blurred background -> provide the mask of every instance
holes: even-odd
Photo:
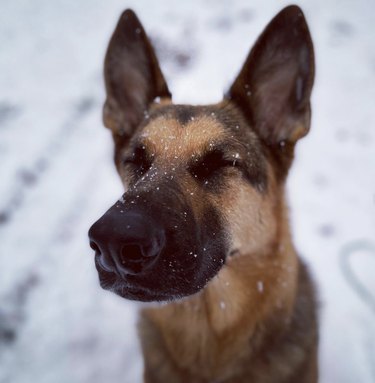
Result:
[[[123,193],[112,163],[112,145],[109,132],[101,126],[101,109],[104,97],[102,74],[102,64],[107,43],[121,12],[129,6],[136,11],[153,41],[175,101],[179,103],[209,103],[219,101],[239,70],[251,46],[266,24],[287,2],[254,0],[126,1],[0,0],[0,383],[141,383],[142,363],[135,327],[138,306],[100,289],[87,236],[88,227]],[[288,182],[291,218],[296,246],[311,268],[319,288],[321,333],[320,354],[321,383],[375,383],[375,4],[373,0],[306,0],[297,2],[304,10],[315,44],[317,73],[313,96],[313,118],[311,133],[299,143],[295,163]]]

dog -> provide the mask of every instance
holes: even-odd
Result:
[[[315,288],[307,268],[298,256],[292,242],[285,199],[285,183],[294,155],[295,145],[310,129],[310,99],[314,78],[314,56],[312,40],[302,11],[296,6],[289,6],[276,15],[256,41],[239,74],[221,102],[207,106],[175,105],[152,46],[134,11],[127,10],[122,14],[109,43],[104,66],[106,97],[103,112],[104,125],[112,132],[114,143],[114,161],[126,192],[89,230],[90,245],[95,251],[95,262],[101,286],[127,299],[145,302],[163,302],[156,305],[145,305],[140,314],[139,331],[144,359],[144,382],[149,383],[314,383],[318,381],[317,347],[318,339]]]

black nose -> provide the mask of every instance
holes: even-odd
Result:
[[[150,267],[155,261],[160,254],[164,246],[165,240],[164,230],[150,217],[143,212],[135,211],[126,211],[121,205],[117,204],[111,208],[96,222],[92,226],[89,231],[90,246],[95,250],[97,263],[106,271],[115,273],[121,276],[128,274],[138,274]]]

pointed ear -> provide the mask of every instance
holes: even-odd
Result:
[[[281,142],[295,143],[298,139],[307,134],[310,126],[310,98],[314,77],[314,57],[312,41],[303,13],[298,6],[289,6],[281,11],[269,24],[259,38],[250,53],[239,75],[230,89],[228,97],[240,107],[263,140],[269,144],[277,144]]]
[[[121,16],[116,28],[110,40],[105,59],[104,72],[106,92],[106,99],[103,111],[103,117],[104,125],[112,130],[113,134],[126,139],[130,137],[145,115],[151,102],[157,97],[164,98],[172,98],[160,68],[153,48],[139,20],[132,10],[126,10]]]

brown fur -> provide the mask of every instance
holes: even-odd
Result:
[[[133,151],[132,143],[141,144],[154,158],[154,185],[170,177],[177,180],[196,217],[201,218],[208,203],[221,213],[230,242],[230,252],[224,265],[213,279],[195,295],[142,310],[139,329],[145,362],[145,383],[152,383],[313,383],[317,383],[317,323],[313,285],[305,266],[298,257],[292,243],[285,197],[285,180],[292,160],[296,141],[308,132],[310,120],[309,99],[314,75],[312,45],[304,20],[296,7],[289,7],[274,20],[259,39],[225,100],[216,105],[190,108],[173,106],[168,88],[146,35],[136,16],[130,10],[124,13],[112,38],[107,54],[105,71],[107,96],[104,112],[104,122],[112,131],[115,142],[115,162],[126,188],[133,180],[121,160]],[[199,186],[186,170],[192,159],[201,157],[210,150],[210,146],[224,142],[229,147],[242,149],[245,140],[248,154],[242,154],[257,176],[256,187],[241,176],[236,168],[225,169],[223,184],[216,192]],[[285,23],[293,19],[299,33],[295,39]],[[285,66],[278,73],[273,68],[285,62]],[[114,64],[122,60],[124,64],[122,69]],[[161,97],[160,103],[153,103],[154,97]],[[280,53],[280,44],[285,44],[284,53]],[[238,125],[240,134],[234,132],[234,125]],[[123,53],[119,46],[129,49]],[[297,60],[304,60],[300,66]]]

